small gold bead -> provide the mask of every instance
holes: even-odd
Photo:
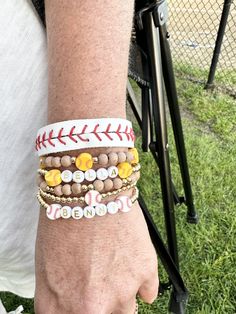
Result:
[[[93,157],[93,161],[94,163],[98,163],[98,157]]]
[[[76,157],[71,157],[71,162],[74,163],[75,163]]]
[[[93,184],[89,184],[88,187],[89,190],[93,190],[94,188]]]
[[[87,186],[86,185],[82,185],[81,188],[83,191],[87,191]]]
[[[56,197],[55,198],[54,194],[51,198],[54,202]]]
[[[103,199],[104,198],[106,197],[106,194],[104,193],[101,194]]]
[[[122,189],[124,192],[127,188],[128,187],[122,187]]]
[[[112,192],[108,192],[107,195],[110,196],[112,195]]]
[[[114,192],[113,190],[113,194],[116,195],[119,193],[116,189]]]
[[[70,198],[67,198],[68,203],[72,203],[72,198],[68,197]]]
[[[79,199],[77,197],[73,197],[73,202],[77,202]]]
[[[62,203],[66,203],[66,198],[64,197],[62,197],[61,200]]]
[[[128,182],[132,182],[132,180],[130,177],[128,178],[127,179]]]
[[[58,197],[55,197],[55,201],[58,202],[60,202],[60,197],[56,196]]]

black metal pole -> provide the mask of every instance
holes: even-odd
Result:
[[[205,89],[208,89],[213,88],[213,83],[215,76],[215,74],[219,58],[222,44],[224,36],[228,18],[230,10],[230,7],[232,3],[232,0],[225,0],[224,3],[223,9],[219,26],[216,42],[214,50],[210,69],[208,79],[206,84]]]

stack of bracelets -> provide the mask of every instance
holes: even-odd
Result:
[[[140,168],[138,152],[134,145],[135,138],[131,122],[125,119],[113,118],[102,118],[98,119],[84,119],[64,121],[48,125],[38,130],[36,142],[36,148],[40,161],[40,167],[38,170],[38,189],[37,198],[41,206],[45,208],[47,217],[52,220],[60,218],[69,219],[67,218],[81,219],[82,217],[89,218],[96,216],[103,216],[106,214],[114,214],[118,212],[128,212],[138,197],[138,189],[136,185],[140,175]],[[90,148],[94,147],[120,147],[125,148],[125,151],[111,152],[107,154],[101,153],[95,156],[88,152],[82,152],[75,156],[69,156],[68,151]],[[132,190],[132,196],[123,195],[122,191]],[[111,195],[116,197],[110,201],[106,201]],[[61,152],[67,152],[62,157]],[[60,152],[60,156],[54,155]]]

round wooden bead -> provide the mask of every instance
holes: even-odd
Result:
[[[118,167],[118,173],[121,178],[126,178],[131,175],[133,170],[132,171],[132,167],[130,163],[126,162],[121,162],[123,163],[118,164],[117,169]]]
[[[90,170],[85,171],[84,175],[86,180],[89,181],[94,181],[96,178],[96,171],[93,169],[88,169]]]
[[[87,153],[81,153],[76,159],[75,164],[78,169],[85,171],[92,168],[93,164],[93,158],[91,154]]]
[[[131,163],[131,162],[134,158],[134,157],[132,153],[133,152],[128,151],[126,154],[126,158],[127,160],[126,161],[130,163]]]
[[[67,219],[71,217],[71,212],[72,210],[70,206],[63,206],[60,211],[61,211],[61,217],[65,219]]]
[[[99,168],[96,172],[97,177],[99,180],[103,180],[103,181],[108,178],[108,173],[107,169],[103,168]]]
[[[126,160],[126,153],[124,152],[118,152],[118,163],[125,162]]]
[[[62,157],[61,160],[61,164],[63,167],[67,167],[71,166],[72,162],[71,161],[71,157],[67,155],[66,155]]]
[[[53,157],[52,156],[48,156],[47,158],[46,156],[45,162],[45,166],[48,167],[52,167],[52,161]]]
[[[90,218],[94,217],[96,212],[95,213],[95,208],[92,206],[87,206],[85,207],[84,207],[83,211],[84,217],[89,218]]]
[[[104,216],[107,212],[107,206],[105,204],[101,203],[95,206],[95,211],[98,216]]]
[[[52,169],[54,170],[49,170],[45,175],[45,180],[48,186],[54,186],[59,185],[62,181],[61,174],[60,170],[56,169]]]
[[[85,195],[84,198],[84,199],[87,205],[88,204],[90,206],[94,206],[98,204],[98,202],[99,204],[102,198],[101,194],[97,191],[93,190],[88,191]]]
[[[110,165],[117,165],[118,161],[118,157],[117,153],[113,152],[112,152],[108,154],[109,162]]]
[[[73,175],[71,171],[69,170],[64,170],[61,174],[62,181],[66,183],[71,182],[73,177]]]
[[[94,189],[99,192],[102,192],[104,188],[104,182],[100,180],[95,180],[93,183]]]
[[[71,188],[72,188],[73,195],[74,193],[76,195],[81,193],[81,184],[77,183],[73,183]]]
[[[115,166],[111,166],[107,169],[108,173],[108,174],[110,178],[114,178],[117,177],[118,173],[118,168]]]
[[[52,165],[53,167],[57,167],[57,168],[61,167],[61,158],[59,157],[53,157],[52,160]]]
[[[77,183],[81,183],[83,182],[85,177],[84,172],[83,172],[79,170],[77,172],[76,170],[73,174],[73,181]]]
[[[40,188],[45,192],[47,187],[47,183],[44,181],[43,180],[40,184]]]
[[[75,219],[77,219],[77,220],[82,218],[83,216],[83,209],[79,206],[75,206],[77,207],[73,207],[71,212],[71,216]]]
[[[139,161],[139,155],[137,150],[134,146],[134,148],[130,148],[129,151],[130,152],[133,154],[133,160],[131,160],[131,164],[137,164]]]
[[[108,180],[107,178],[104,182],[104,187],[105,191],[110,191],[113,187],[113,181],[112,180],[108,178]]]
[[[62,189],[62,185],[57,185],[59,186],[54,187],[54,192],[56,196],[60,196],[63,195]]]
[[[108,164],[108,156],[105,154],[99,154],[98,159],[98,163],[102,166],[104,166]]]
[[[116,202],[112,201],[110,202],[108,202],[106,206],[107,206],[107,209],[108,213],[113,214],[117,213],[119,209],[118,204]]]
[[[62,186],[62,193],[65,195],[71,195],[72,191],[71,189],[71,185],[70,184],[66,184]]]
[[[59,204],[52,204],[47,208],[46,213],[47,217],[52,220],[53,220],[57,219],[61,217],[61,211],[60,211],[62,206]]]
[[[120,211],[125,212],[131,211],[130,210],[132,206],[132,202],[130,198],[131,197],[129,197],[125,195],[120,195],[122,196],[118,196],[115,201],[117,204],[120,210]]]
[[[116,189],[120,189],[122,186],[122,180],[119,178],[115,178],[113,181],[113,188]]]

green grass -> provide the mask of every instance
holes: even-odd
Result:
[[[176,209],[176,217],[180,263],[181,273],[190,294],[186,314],[234,314],[236,310],[235,298],[236,294],[236,273],[235,269],[236,261],[236,215],[235,211],[236,197],[236,186],[235,182],[236,174],[235,160],[236,152],[236,104],[234,100],[226,95],[204,91],[200,86],[178,78],[177,84],[182,113],[185,139],[196,209],[199,214],[200,220],[197,225],[191,225],[186,222],[186,208],[182,205]],[[141,165],[141,178],[139,182],[139,188],[157,225],[165,240],[164,223],[158,170],[150,154],[141,152],[141,138],[138,136],[136,143],[140,153]],[[139,314],[166,313],[169,296],[168,292],[158,299],[150,306],[139,300]],[[34,314],[32,300],[23,299],[8,293],[1,293],[0,297],[9,311],[15,308],[22,303],[26,313]],[[173,179],[180,194],[183,192],[181,182],[172,134],[169,127],[170,153]],[[159,272],[161,280],[166,280],[166,275],[160,262],[159,264]],[[141,135],[136,125],[135,123],[136,134]]]

